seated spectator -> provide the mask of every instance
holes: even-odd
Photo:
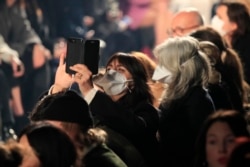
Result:
[[[78,158],[77,167],[83,163],[85,167],[100,166],[107,167],[111,166],[116,167],[123,167],[127,166],[113,151],[106,146],[106,132],[102,130],[97,128],[93,128],[93,120],[87,104],[83,98],[73,91],[65,91],[46,96],[38,102],[36,106],[32,112],[30,116],[31,121],[46,121],[61,129],[67,133],[70,137],[74,143],[76,147],[78,152],[80,153]]]
[[[225,43],[225,42],[218,32],[214,29],[210,27],[201,27],[189,35],[193,37],[194,37],[200,41],[209,41],[213,43],[218,47],[220,54],[222,62],[222,65],[219,66],[218,69],[221,74],[221,80],[227,84],[228,86],[227,90],[229,93],[230,98],[233,105],[233,109],[241,112],[245,112],[243,108],[243,100],[246,96],[244,84],[244,79],[242,63],[241,62],[238,54],[232,49],[228,47]]]
[[[42,1],[38,0],[17,0],[16,3],[20,10],[22,15],[28,19],[32,28],[40,38],[43,45],[47,48],[52,52],[54,38],[56,38],[56,35],[53,29],[53,22],[54,17],[52,17],[56,15],[54,8],[54,14],[50,13],[49,11],[50,7],[54,7],[51,5],[56,2],[52,1],[50,1],[44,0]]]
[[[199,42],[195,39],[191,37],[178,37],[174,38],[171,38],[159,45],[154,49],[154,53],[158,61],[158,65],[155,70],[152,79],[156,80],[168,85],[167,89],[163,95],[159,110],[160,108],[159,140],[160,144],[160,166],[177,167],[191,167],[194,154],[193,148],[195,144],[195,140],[198,135],[200,128],[204,121],[215,109],[211,98],[206,89],[205,89],[208,83],[210,71],[210,65],[208,60],[204,53],[199,50]]]
[[[228,161],[232,152],[236,145],[236,137],[249,137],[249,133],[247,130],[247,123],[243,115],[237,111],[231,110],[220,110],[213,114],[208,117],[204,123],[199,135],[197,139],[196,148],[196,154],[194,167],[208,166],[209,167],[226,167]]]
[[[51,166],[56,167],[67,167],[71,166],[75,164],[77,155],[75,147],[68,135],[59,129],[47,123],[41,122],[40,123],[36,123],[29,125],[23,129],[19,136],[19,142],[25,149],[33,151],[33,156],[24,157],[23,161],[22,166],[27,166],[25,165],[36,167],[42,166],[47,167]]]
[[[209,77],[208,84],[208,91],[211,96],[214,103],[215,107],[216,110],[223,109],[233,109],[232,107],[232,103],[230,98],[229,93],[227,90],[228,86],[227,84],[222,82],[221,78],[221,74],[219,68],[222,68],[223,65],[222,62],[218,47],[216,46],[212,43],[208,41],[203,41],[199,43],[200,49],[205,53],[208,58],[210,62],[211,68],[212,69]]]
[[[20,9],[15,3],[15,1],[10,0],[6,0],[0,2],[0,24],[4,26],[0,26],[0,33],[11,49],[16,50],[20,56],[25,68],[25,72],[23,78],[21,82],[21,89],[23,104],[25,112],[30,111],[40,95],[44,91],[48,89],[50,76],[48,65],[46,60],[50,58],[50,52],[42,45],[39,37],[34,31],[30,25],[28,19],[22,16]],[[9,20],[7,25],[6,20]],[[25,125],[21,125],[20,129],[21,128]]]
[[[95,83],[105,91],[103,92],[95,90],[92,80],[92,74],[86,66],[81,64],[77,64],[71,67],[71,70],[76,71],[75,77],[73,78],[65,72],[65,65],[63,62],[63,57],[61,57],[60,64],[57,71],[55,81],[51,91],[53,93],[63,90],[68,89],[73,82],[77,82],[83,96],[89,104],[93,116],[99,120],[102,124],[119,133],[129,140],[138,150],[143,156],[149,166],[155,166],[158,162],[158,158],[157,151],[158,145],[156,137],[156,132],[158,128],[158,120],[159,122],[158,111],[153,106],[153,97],[147,84],[147,76],[143,65],[135,57],[123,52],[118,52],[111,56],[106,66],[106,71],[103,77]]]
[[[248,47],[250,46],[248,44],[250,40],[250,17],[248,9],[246,5],[242,3],[236,2],[223,2],[218,4],[216,10],[216,14],[213,18],[211,23],[212,25],[220,34],[225,40],[230,48],[233,48],[239,55],[241,62],[243,65],[244,73],[244,77],[247,83],[250,84],[250,58],[249,54],[250,54]]]
[[[188,35],[190,33],[201,26],[205,25],[201,14],[197,9],[193,8],[187,8],[185,9],[184,9],[175,14],[172,20],[170,30],[168,30],[169,36],[169,37],[184,36]]]

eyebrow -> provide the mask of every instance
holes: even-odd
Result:
[[[121,64],[117,64],[116,68],[117,67],[122,67],[127,68],[125,66]],[[114,65],[110,64],[106,67],[114,67],[112,66]]]
[[[120,64],[118,64],[117,67],[122,67],[126,68],[124,65]]]
[[[215,134],[207,134],[206,137],[214,137],[218,135]],[[235,137],[235,135],[230,133],[231,134],[226,134],[225,137],[231,137],[231,136]]]

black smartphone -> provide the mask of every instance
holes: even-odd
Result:
[[[77,64],[84,64],[84,55],[85,41],[83,39],[79,38],[68,38],[67,40],[67,44],[66,61],[66,73],[71,74],[75,74],[75,71],[70,70],[70,68],[69,67],[74,65]]]
[[[85,41],[84,58],[84,63],[92,73],[93,74],[97,74],[98,72],[99,63],[100,41],[98,40],[94,40],[94,39],[92,40],[87,40]]]

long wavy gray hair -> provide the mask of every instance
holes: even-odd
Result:
[[[168,103],[175,99],[182,97],[188,90],[190,88],[194,86],[200,85],[205,88],[207,85],[211,69],[209,61],[204,53],[199,50],[199,41],[192,37],[177,37],[175,38],[170,38],[161,44],[156,47],[153,51],[158,60],[158,65],[163,66],[167,69],[172,73],[172,82],[168,85],[168,89],[165,92],[162,98],[162,103],[163,105]]]

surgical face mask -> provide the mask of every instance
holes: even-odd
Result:
[[[127,80],[125,76],[123,74],[111,69],[112,70],[107,71],[102,78],[95,83],[97,85],[101,87],[102,87],[106,94],[111,95],[117,95],[123,92],[127,87],[127,82],[131,81],[133,80]]]
[[[212,18],[211,22],[211,26],[217,31],[218,31],[221,36],[227,35],[225,34],[227,33],[224,29],[223,31],[223,27],[224,23],[223,20],[222,20],[216,15]]]
[[[164,83],[169,84],[171,83],[173,79],[172,78],[172,73],[167,69],[163,66],[157,66],[152,77],[152,80],[158,81]]]

